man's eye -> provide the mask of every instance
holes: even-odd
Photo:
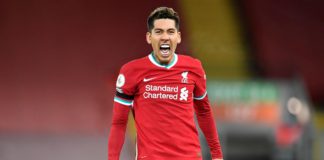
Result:
[[[170,34],[174,34],[176,32],[172,30],[171,30],[167,32]]]

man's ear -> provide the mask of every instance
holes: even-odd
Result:
[[[177,43],[180,44],[181,42],[181,32],[178,32],[178,39]]]
[[[148,32],[146,34],[146,40],[148,44],[151,44],[151,34],[152,33]]]

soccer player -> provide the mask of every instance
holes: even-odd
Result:
[[[181,35],[179,29],[179,18],[177,13],[171,8],[163,7],[159,7],[150,14],[147,21],[148,29],[146,36],[147,43],[152,46],[153,50],[148,56],[129,62],[122,66],[116,84],[116,94],[114,100],[112,124],[109,137],[108,152],[108,160],[118,160],[124,141],[129,111],[132,111],[134,117],[137,132],[136,153],[136,160],[201,160],[202,158],[197,129],[194,122],[194,113],[196,113],[198,123],[205,136],[211,151],[213,160],[217,160],[222,159],[222,153],[217,131],[207,95],[206,86],[206,77],[200,61],[185,55],[179,55],[175,53],[176,47],[181,41]]]

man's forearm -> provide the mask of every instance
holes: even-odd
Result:
[[[111,127],[110,132],[108,143],[108,160],[119,160],[120,153],[123,145],[124,143],[125,135],[127,124],[128,119],[129,107],[121,105],[122,104],[115,103],[114,105],[114,109],[112,123]]]
[[[119,160],[120,153],[124,142],[125,134],[126,127],[121,126],[117,125],[112,125],[109,137],[108,148],[108,160]]]
[[[196,114],[199,126],[201,129],[206,139],[208,144],[211,151],[212,158],[216,160],[217,159],[222,159],[223,157],[219,140],[216,126],[208,100],[208,97],[205,98],[207,99],[200,101],[195,101],[195,106]]]

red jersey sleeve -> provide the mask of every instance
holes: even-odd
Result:
[[[131,75],[132,73],[128,66],[127,65],[121,68],[120,73],[118,76],[116,83],[116,94],[114,98],[113,111],[112,123],[111,125],[108,143],[108,160],[119,160],[121,150],[124,142],[126,129],[127,125],[128,117],[129,112],[132,105],[136,87],[135,78]]]
[[[132,106],[133,101],[137,86],[135,71],[133,71],[134,67],[130,67],[132,66],[128,63],[129,64],[124,65],[121,69],[116,82],[116,94],[114,98],[114,101],[123,105],[130,106]]]
[[[196,70],[197,77],[196,80],[194,92],[194,99],[196,100],[200,100],[204,98],[207,94],[206,85],[206,75],[204,69],[202,67],[201,62],[197,60],[198,61],[198,65],[199,65],[197,69]]]
[[[200,67],[198,72],[198,79],[197,77],[194,93],[194,105],[198,122],[199,126],[201,129],[206,139],[210,149],[211,153],[213,159],[219,158],[220,160],[223,157],[221,147],[218,136],[215,120],[213,116],[210,104],[208,98],[206,87],[206,79],[205,72],[200,63]]]
[[[119,160],[121,150],[124,143],[126,128],[127,126],[128,116],[130,109],[130,108],[126,106],[119,103],[114,102],[113,113],[112,123],[111,125],[110,132],[108,140],[108,160]]]

